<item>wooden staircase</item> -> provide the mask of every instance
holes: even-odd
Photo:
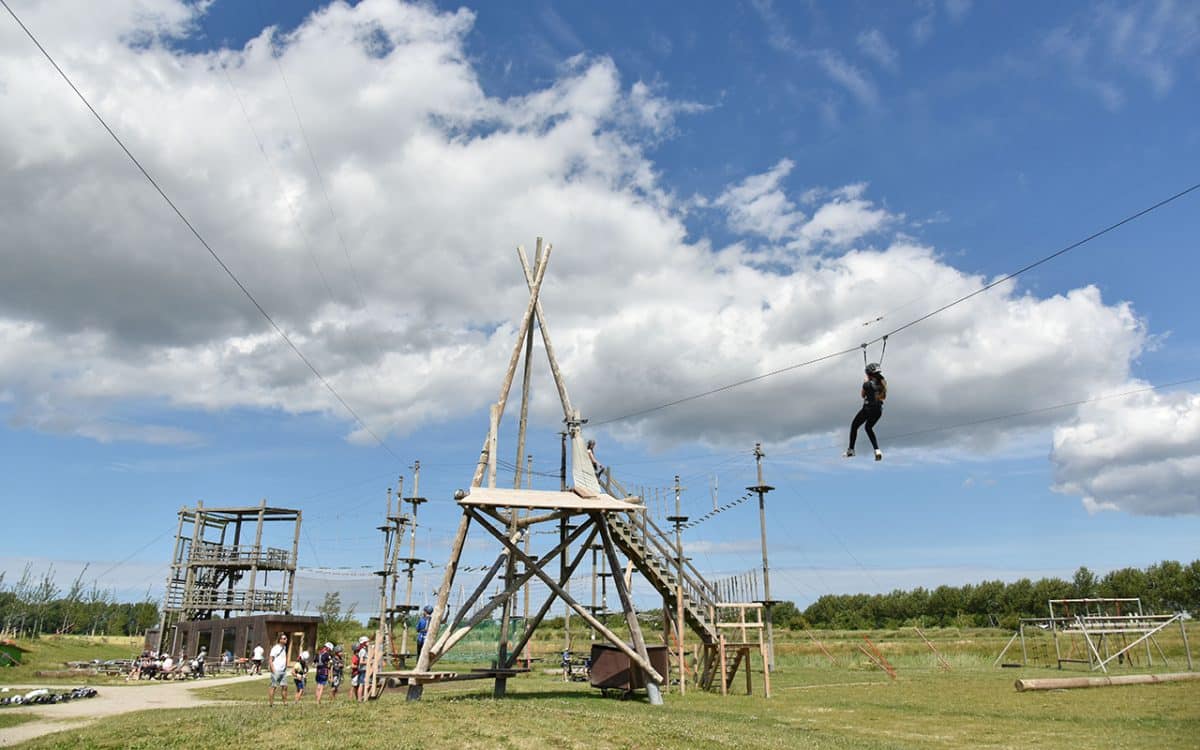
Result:
[[[750,643],[749,630],[762,629],[761,614],[758,622],[747,622],[746,612],[762,606],[753,603],[735,604],[722,602],[715,587],[685,558],[682,568],[683,617],[687,625],[701,642],[701,659],[698,667],[700,687],[705,690],[718,689],[725,695],[739,671],[745,675],[748,694],[751,686],[750,655],[752,650],[762,651],[761,639]],[[674,543],[665,531],[644,513],[631,518],[610,516],[610,526],[614,543],[638,571],[663,598],[665,607],[674,613],[678,606],[680,568]],[[604,491],[614,497],[630,497],[629,493],[607,473],[601,480]],[[742,638],[735,643],[722,634],[722,628],[739,628]],[[738,622],[721,623],[722,612],[732,608],[738,612]],[[765,689],[769,696],[769,681]]]

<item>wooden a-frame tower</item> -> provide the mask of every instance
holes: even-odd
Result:
[[[437,595],[426,638],[414,670],[380,674],[380,678],[406,678],[408,700],[419,700],[426,683],[458,679],[494,678],[494,696],[503,697],[507,679],[515,674],[519,655],[557,598],[562,601],[644,672],[650,704],[661,705],[664,676],[651,663],[626,581],[619,575],[611,577],[630,630],[632,645],[619,637],[568,592],[569,579],[592,546],[599,545],[613,572],[622,569],[618,557],[617,526],[643,512],[639,498],[617,498],[601,490],[586,450],[580,414],[573,408],[557,362],[538,295],[553,247],[538,238],[533,269],[522,246],[517,249],[530,294],[496,404],[491,406],[489,427],[469,490],[456,496],[462,514]],[[498,432],[521,356],[525,350],[521,407],[516,453],[520,467],[524,452],[535,319],[563,409],[570,446],[573,486],[557,491],[496,488]],[[432,669],[437,662],[476,626],[490,618],[500,609],[500,631],[494,668],[466,675]],[[500,544],[500,553],[475,590],[459,608],[452,621],[447,622],[448,603],[464,546],[473,525]],[[521,590],[533,578],[540,579],[550,591],[545,601],[518,633],[509,632]],[[558,524],[558,542],[551,550],[537,556],[522,550],[521,544],[536,526]],[[503,589],[470,613],[499,574],[503,576]]]

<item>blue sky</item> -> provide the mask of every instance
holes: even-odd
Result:
[[[526,295],[513,248],[543,234],[555,245],[543,301],[574,400],[595,423],[858,344],[1200,181],[1200,13],[1185,3],[766,3],[524,3],[410,6],[388,0],[349,6],[263,0],[253,3],[127,0],[100,13],[85,2],[13,3],[13,7],[229,265],[390,450],[381,449],[274,335],[7,17],[0,19],[0,107],[23,115],[0,124],[0,179],[8,237],[0,254],[0,434],[7,536],[0,562],[10,581],[28,560],[73,575],[83,562],[124,595],[158,594],[180,505],[270,502],[304,509],[303,566],[347,570],[305,574],[303,600],[333,586],[367,602],[371,583],[352,569],[375,565],[385,490],[422,461],[423,558],[443,559],[457,515],[450,495],[468,482]],[[714,476],[725,504],[754,482],[753,442],[764,442],[774,594],[805,604],[820,594],[1100,570],[1194,557],[1200,526],[1200,387],[1195,383],[969,427],[956,425],[1200,377],[1193,266],[1198,192],[891,339],[883,365],[892,389],[880,431],[886,461],[839,459],[862,372],[857,354],[594,430],[602,457],[628,485],[663,488],[681,474],[687,515],[711,510]],[[697,564],[719,576],[758,566],[758,515],[747,502],[688,532]],[[544,372],[536,382],[531,449],[538,472],[557,467],[560,415]]]

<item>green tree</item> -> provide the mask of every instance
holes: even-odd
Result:
[[[1075,572],[1073,576],[1074,598],[1092,598],[1096,596],[1097,579],[1094,573],[1085,566],[1081,566]]]

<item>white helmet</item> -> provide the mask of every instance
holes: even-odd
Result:
[[[300,659],[304,661],[308,661],[310,657],[309,651],[305,650],[300,653]]]

